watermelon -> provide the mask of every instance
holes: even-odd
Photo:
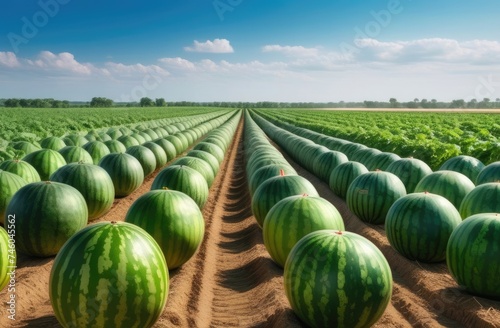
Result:
[[[64,143],[65,141],[66,146],[74,146],[81,147],[87,143],[88,141],[87,139],[82,136],[78,134],[71,134],[64,137],[63,138]]]
[[[128,148],[126,152],[127,154],[131,155],[137,159],[141,165],[143,169],[144,177],[145,177],[151,174],[155,171],[157,163],[155,155],[151,150],[144,146],[140,145],[141,146],[133,146]]]
[[[462,221],[460,215],[452,203],[442,196],[425,192],[426,193],[414,193],[403,197],[399,199],[392,205],[387,214],[385,224],[386,235],[391,245],[402,255],[411,260],[416,260],[424,262],[438,262],[446,260],[446,248],[448,240],[452,232]]]
[[[73,187],[62,183],[43,181],[29,184],[23,187],[16,193],[7,207],[7,213],[16,213],[16,229],[15,240],[16,248],[19,252],[32,256],[45,257],[55,255],[69,238],[87,224],[88,211],[85,200],[79,191]]]
[[[139,141],[136,139],[128,135],[126,135],[118,138],[117,141],[118,141],[124,145],[127,148],[140,145]]]
[[[126,148],[124,144],[117,140],[108,140],[110,141],[105,141],[104,143],[108,148],[111,154],[112,153],[124,153],[126,150]]]
[[[368,163],[371,159],[377,155],[383,153],[379,150],[374,148],[365,148],[358,150],[350,157],[349,158],[350,161],[355,161],[359,162],[368,167]]]
[[[404,185],[398,177],[391,173],[380,171],[376,171],[363,174],[354,179],[347,191],[346,198],[347,204],[349,208],[358,218],[367,223],[376,224],[384,224],[387,213],[395,201],[406,195],[406,190]]]
[[[265,181],[271,178],[279,176],[283,171],[285,175],[297,175],[297,173],[293,167],[288,164],[284,165],[270,164],[259,168],[251,175],[248,183],[249,185],[250,194],[253,195],[258,187]]]
[[[332,171],[339,165],[349,161],[348,160],[347,156],[340,152],[336,151],[327,151],[318,156],[313,163],[313,173],[323,181],[328,182]]]
[[[471,181],[475,182],[478,175],[485,166],[481,161],[473,157],[464,155],[453,157],[447,160],[438,170],[446,170],[455,171],[463,174],[468,177]]]
[[[481,170],[476,179],[476,185],[479,185],[490,182],[495,182],[500,181],[500,161],[496,162],[494,162],[486,166]]]
[[[491,182],[482,184],[476,187],[466,195],[463,199],[459,208],[460,215],[464,219],[475,214],[484,213],[500,213],[500,182]]]
[[[176,157],[177,156],[177,152],[175,146],[169,141],[165,139],[161,138],[157,139],[152,141],[157,144],[161,147],[162,147],[165,152],[167,156],[167,160],[170,161]]]
[[[500,268],[500,228],[500,213],[481,213],[466,218],[453,232],[450,237],[447,247],[447,266],[452,276],[458,284],[473,294],[493,299],[500,300],[500,279],[498,279]]]
[[[220,164],[223,161],[224,157],[224,151],[218,146],[214,144],[206,142],[200,142],[192,149],[197,150],[201,150],[206,151],[213,155],[215,157],[216,157]]]
[[[163,148],[157,144],[153,142],[149,141],[150,142],[147,142],[142,145],[152,151],[155,157],[156,161],[156,169],[161,168],[166,165],[167,161],[167,156]]]
[[[98,222],[80,231],[67,241],[54,260],[49,280],[49,296],[55,316],[63,327],[100,327],[104,328],[125,327],[152,327],[163,311],[167,300],[169,287],[169,274],[165,259],[159,246],[149,234],[137,226],[123,222]]]
[[[6,212],[7,207],[15,193],[24,186],[29,183],[16,174],[1,170],[0,171],[0,223],[5,224],[4,220],[6,215],[14,215],[15,213]]]
[[[7,231],[2,227],[0,227],[0,291],[9,284],[10,280],[13,278],[12,273],[15,272],[17,257],[14,245]],[[7,217],[7,225],[6,229],[12,234],[15,233],[15,216]]]
[[[59,168],[67,164],[65,159],[61,154],[54,150],[48,149],[42,149],[31,153],[27,155],[22,159],[32,165],[37,171],[42,181],[49,180],[50,175],[54,172]]]
[[[41,147],[32,143],[25,141],[20,141],[16,142],[13,142],[9,145],[13,148],[20,151],[24,152],[25,156],[26,155],[41,149]]]
[[[114,200],[115,194],[114,186],[110,176],[104,169],[96,165],[85,163],[71,163],[62,167],[55,172],[50,177],[51,181],[65,183],[77,189],[82,195],[86,202],[88,210],[88,222],[100,217],[110,210]]]
[[[446,197],[458,210],[463,199],[469,192],[473,190],[475,186],[473,182],[463,174],[453,171],[442,170],[434,172],[426,176],[419,182],[415,188],[415,192],[423,192],[427,191],[436,194]]]
[[[125,221],[136,225],[142,228],[146,231],[154,238],[161,248],[165,257],[169,269],[174,269],[179,267],[188,261],[195,253],[203,240],[205,228],[205,223],[201,212],[199,208],[192,198],[182,192],[171,190],[154,190],[148,192],[137,199],[128,210]]]
[[[63,157],[65,159],[66,163],[83,162],[88,163],[92,163],[93,161],[92,157],[84,148],[77,146],[66,146],[59,150],[59,152]]]
[[[185,150],[184,145],[181,139],[180,140],[177,136],[171,135],[162,138],[168,141],[175,147],[176,153],[176,154],[180,154]]]
[[[21,160],[14,159],[12,160],[8,160],[0,163],[0,169],[17,175],[24,179],[28,183],[41,181],[40,176],[36,170],[32,165],[25,161]]]
[[[98,165],[99,161],[105,156],[110,153],[110,151],[106,144],[100,141],[91,141],[86,144],[83,147],[91,156],[93,160],[93,164]]]
[[[366,166],[369,171],[379,170],[386,171],[389,165],[401,159],[402,158],[398,155],[393,153],[387,152],[383,152],[374,156],[367,162]]]
[[[136,132],[131,134],[130,133],[130,137],[134,139],[141,145],[146,142],[151,140],[147,140],[150,138],[146,138],[141,134]]]
[[[57,151],[61,149],[66,146],[65,142],[60,138],[58,137],[52,136],[44,139],[40,141],[40,144],[42,148],[47,149],[51,149]]]
[[[219,172],[220,165],[216,157],[209,153],[205,151],[199,150],[190,150],[186,155],[186,156],[199,158],[203,160],[208,163],[211,167],[215,177],[216,174],[217,176],[218,170]]]
[[[287,259],[284,270],[284,284],[286,295],[293,310],[301,320],[311,327],[370,327],[382,316],[391,299],[393,283],[391,269],[387,261],[379,249],[367,239],[354,233],[331,230],[320,230],[309,234],[304,237],[294,246]]]
[[[197,171],[189,167],[181,165],[171,165],[160,171],[160,173],[155,178],[152,185],[151,190],[154,190],[167,188],[171,190],[176,190],[185,193],[193,199],[200,208],[202,209],[208,198],[209,190],[207,182],[203,176]]]
[[[392,163],[387,167],[385,171],[395,174],[402,181],[405,186],[407,194],[413,193],[417,184],[426,176],[432,173],[432,169],[424,162],[418,159],[412,158],[403,158]]]
[[[303,237],[309,233],[314,231],[327,229],[334,230],[346,230],[341,215],[335,207],[328,201],[320,197],[312,197],[305,194],[292,196],[282,199],[271,208],[266,217],[263,224],[263,238],[265,246],[272,258],[279,266],[284,267],[288,255],[295,244]]]
[[[144,171],[139,161],[134,157],[125,153],[112,153],[103,157],[99,163],[99,166],[106,170],[113,182],[116,197],[124,197],[129,195],[141,186],[144,180]]]
[[[283,171],[278,176],[267,180],[260,185],[256,190],[252,198],[251,208],[255,218],[260,226],[262,227],[266,216],[269,211],[276,203],[285,198],[290,196],[307,194],[311,196],[319,196],[319,195],[314,186],[309,181],[302,177],[297,175],[285,175]]]
[[[195,157],[185,156],[174,161],[171,165],[180,165],[187,166],[194,169],[204,176],[205,180],[206,180],[209,187],[211,186],[215,178],[212,168],[207,162],[201,159]]]
[[[332,171],[329,178],[329,187],[335,194],[345,200],[347,194],[347,190],[354,179],[363,174],[369,172],[367,168],[362,164],[358,162],[349,161],[339,165],[334,169]]]

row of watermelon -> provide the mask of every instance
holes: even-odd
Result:
[[[298,176],[296,172],[284,158],[269,142],[264,133],[252,119],[250,115],[245,113],[245,146],[247,174],[252,201],[252,209],[255,218],[263,230],[264,243],[270,255],[276,263],[284,268],[284,279],[286,295],[294,311],[303,322],[314,327],[339,327],[369,326],[377,321],[382,315],[391,298],[392,290],[392,279],[390,267],[381,252],[369,241],[363,237],[346,231],[341,215],[331,203],[320,197],[314,186],[305,178]]]
[[[367,164],[386,154],[367,148],[355,151],[346,163],[344,154],[313,142],[303,136],[315,136],[315,140],[331,146],[337,140],[305,129],[294,127],[295,132],[300,131],[300,136],[275,126],[257,115],[256,120],[266,128],[266,132],[299,162],[318,176],[323,179],[315,164],[322,163],[324,158],[330,158],[328,168],[331,174],[324,182],[329,182],[334,192],[340,188],[345,192],[338,195],[345,199],[351,211],[364,221],[373,224],[384,224],[389,242],[396,250],[409,259],[427,262],[440,262],[446,259],[450,272],[458,284],[479,295],[494,298],[500,298],[500,285],[494,277],[500,270],[500,261],[491,262],[492,258],[500,256],[500,250],[494,247],[500,240],[493,232],[500,229],[498,217],[500,212],[500,193],[499,172],[500,162],[493,163],[485,167],[475,159],[464,156],[455,157],[444,163],[441,170],[433,173],[423,162],[415,159],[399,159],[386,166],[387,172],[380,171],[369,171],[363,163]],[[362,164],[353,160],[361,151],[365,156]],[[406,195],[409,188],[404,182],[410,183],[414,186],[414,193]],[[473,224],[467,221],[472,218],[476,221],[475,230],[470,228]],[[465,174],[479,181],[477,187]],[[457,236],[461,236],[462,240],[456,241]],[[481,273],[473,276],[471,272]],[[370,152],[373,157],[366,157]],[[348,144],[345,140],[342,145]]]

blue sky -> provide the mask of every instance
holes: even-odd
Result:
[[[16,1],[8,0],[0,4],[0,97],[48,97],[73,100],[89,100],[94,96],[103,96],[119,101],[130,101],[145,96],[170,100],[215,101],[338,101],[387,100],[392,96],[402,101],[422,98],[443,100],[500,97],[500,2],[496,0],[401,0],[369,1],[347,0],[288,1],[280,0],[148,0],[144,1],[122,0],[30,0]]]

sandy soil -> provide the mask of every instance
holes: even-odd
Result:
[[[209,199],[202,212],[206,221],[206,234],[201,247],[192,259],[180,268],[172,271],[169,298],[164,313],[154,327],[303,327],[290,309],[284,293],[282,277],[283,271],[272,261],[263,244],[261,231],[252,215],[244,165],[244,152],[242,140],[242,125],[241,123],[211,190]],[[392,301],[376,327],[500,327],[500,303],[469,295],[458,288],[447,272],[445,264],[427,265],[405,259],[391,248],[381,227],[366,225],[349,211],[344,201],[336,197],[324,183],[287,158],[297,171],[316,186],[320,195],[333,203],[340,211],[345,221],[347,230],[362,234],[376,244],[387,258],[393,271],[394,287]],[[16,274],[17,320],[13,322],[7,319],[7,305],[8,295],[5,288],[0,294],[0,327],[60,327],[53,314],[48,294],[48,281],[53,258],[39,259],[20,257]],[[111,211],[99,220],[123,220],[128,209],[135,199],[149,190],[157,171],[138,190],[128,197],[116,201]]]

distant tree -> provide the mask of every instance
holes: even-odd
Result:
[[[6,99],[4,103],[5,107],[9,107],[12,108],[17,107],[21,107],[19,99]]]
[[[467,108],[476,108],[477,106],[477,100],[473,98],[473,99],[470,100],[467,104]]]
[[[155,102],[150,98],[148,97],[144,97],[140,99],[140,106],[143,107],[151,107],[155,106]]]
[[[489,108],[491,107],[491,103],[489,98],[485,98],[478,104],[478,108]]]
[[[465,108],[466,104],[464,100],[462,99],[456,99],[458,100],[453,100],[449,106],[451,108]]]
[[[90,107],[112,107],[113,105],[113,100],[103,97],[93,97],[90,103]]]
[[[390,98],[389,102],[392,109],[393,108],[397,108],[399,107],[399,103],[398,103],[396,98]]]
[[[164,98],[156,98],[155,101],[155,105],[158,107],[166,107],[167,105],[167,103]]]

